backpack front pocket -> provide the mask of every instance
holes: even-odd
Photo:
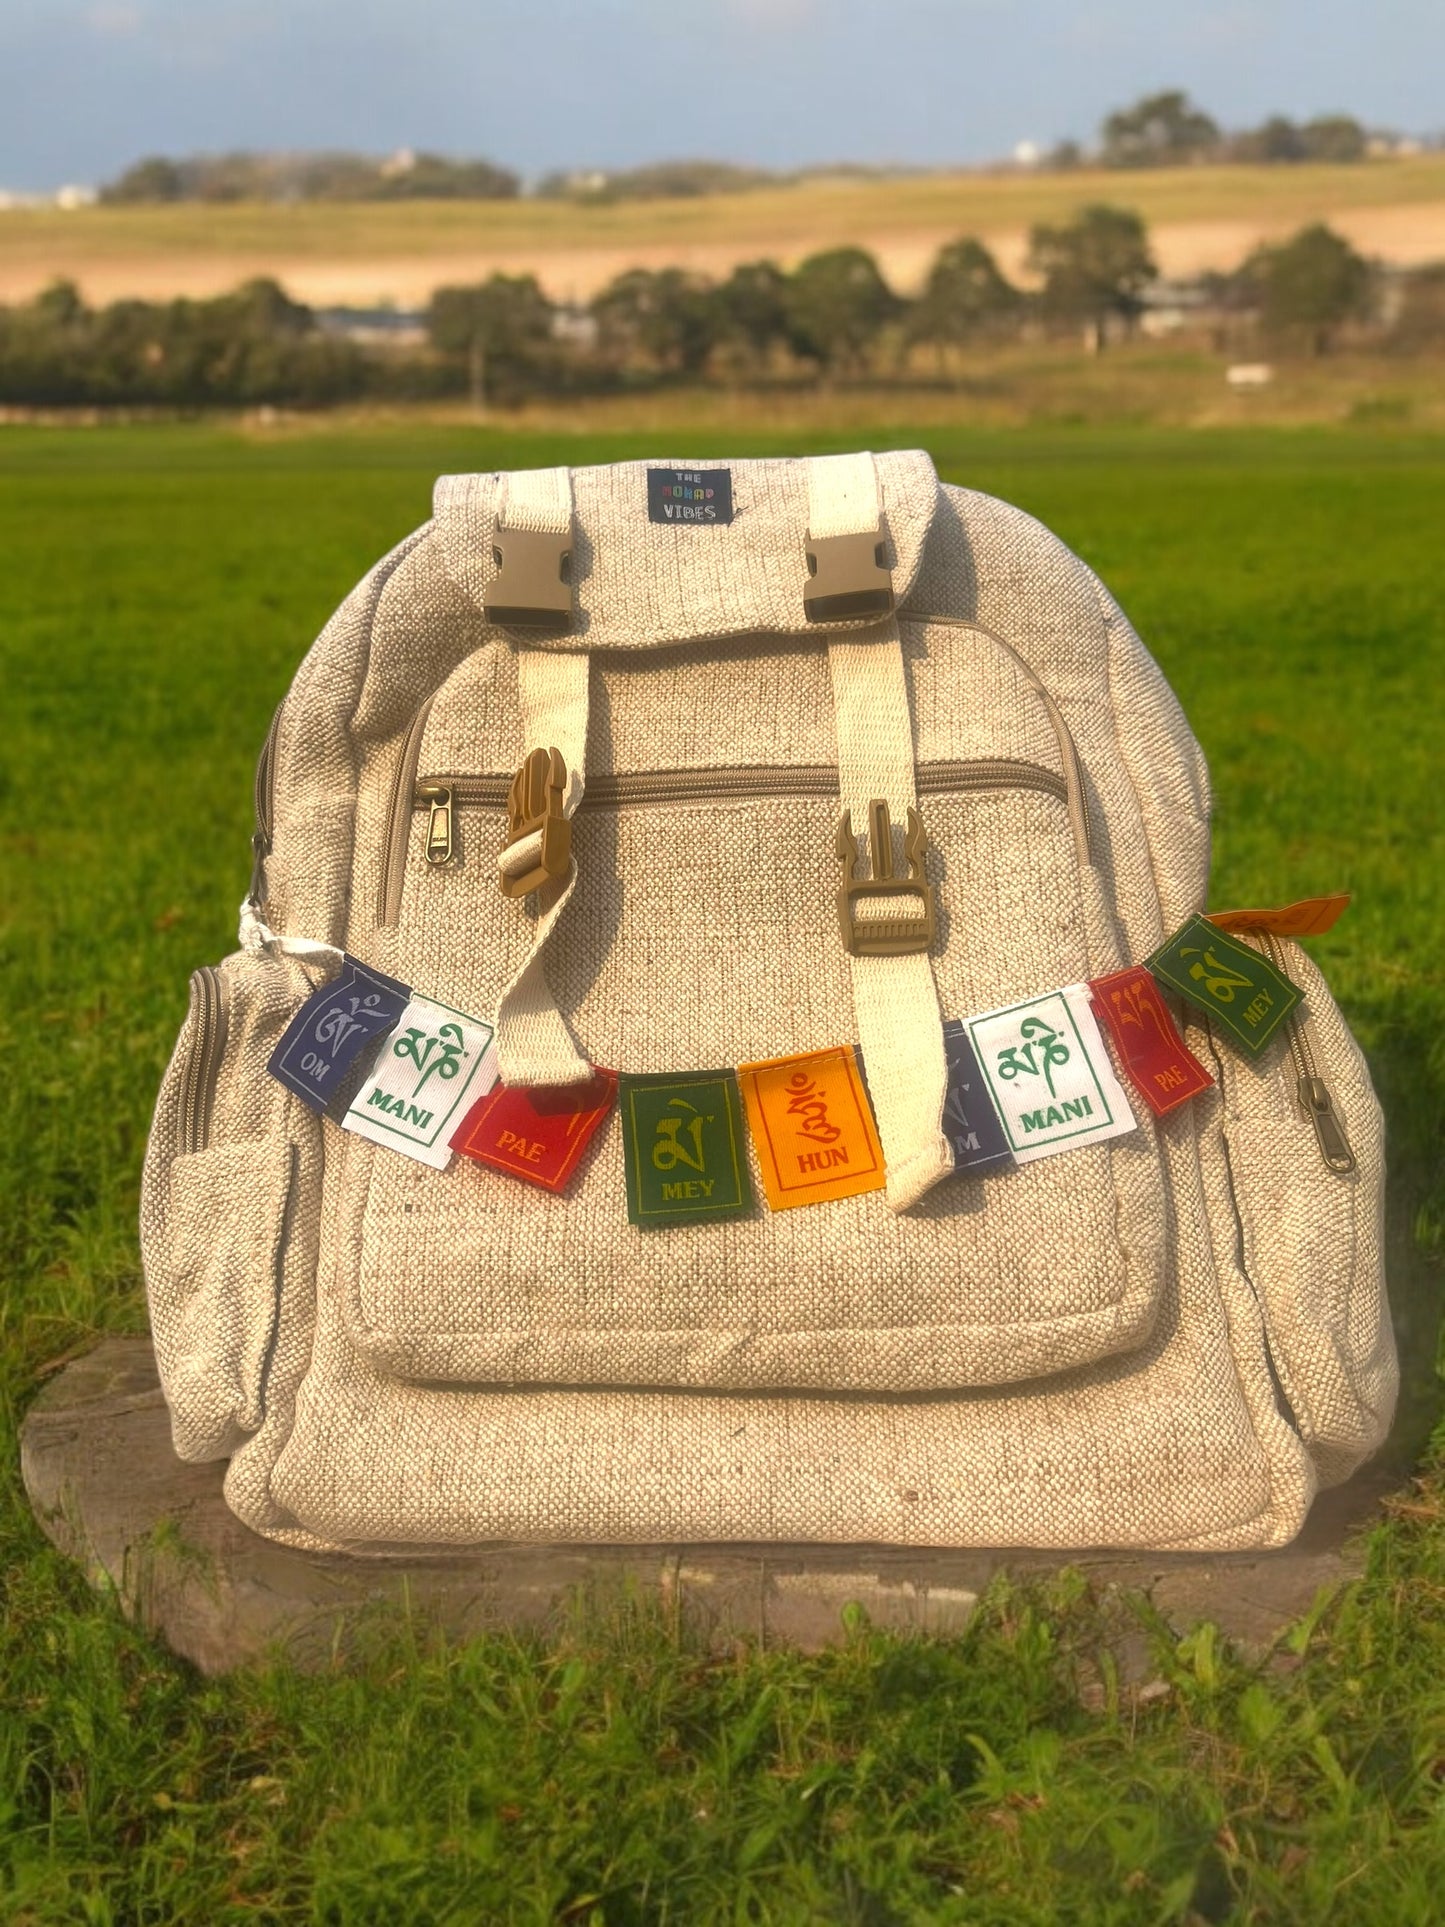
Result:
[[[340,1230],[343,1294],[352,1341],[387,1371],[440,1380],[918,1391],[1017,1382],[1138,1346],[1151,1331],[1166,1274],[1169,1213],[1154,1121],[1142,1113],[1132,1134],[996,1173],[956,1174],[900,1215],[874,1191],[681,1232],[628,1223],[620,1125],[609,1119],[567,1195],[558,1197],[459,1158],[441,1174],[357,1144],[349,1151]],[[593,775],[573,828],[580,882],[547,964],[553,990],[578,1042],[594,1062],[626,1073],[706,1069],[853,1042],[852,988],[838,929],[837,770],[806,766]],[[918,767],[941,930],[935,967],[944,1016],[968,1016],[1118,967],[1100,876],[1081,864],[1065,778],[1041,764],[1002,758]],[[494,868],[508,778],[420,770],[401,786],[408,808],[390,818],[392,912],[377,964],[482,1016],[492,1011],[517,957],[524,921],[498,891]]]

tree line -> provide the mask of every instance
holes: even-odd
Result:
[[[1211,163],[1220,164],[1356,163],[1368,158],[1372,135],[1358,119],[1346,113],[1323,114],[1300,122],[1276,113],[1252,128],[1228,132],[1182,90],[1170,89],[1147,95],[1129,107],[1113,111],[1103,120],[1095,146],[1091,150],[1074,141],[1061,142],[1045,159],[1046,166],[1075,167],[1092,160],[1108,168],[1149,168]],[[1385,145],[1394,145],[1393,137],[1382,136]]]
[[[495,275],[477,285],[438,287],[424,316],[423,339],[395,346],[347,338],[273,282],[259,279],[219,299],[87,305],[73,284],[58,282],[30,303],[0,309],[0,402],[12,405],[319,406],[371,397],[411,401],[469,394],[475,403],[512,403],[531,395],[613,392],[670,382],[905,378],[920,369],[945,380],[981,349],[1011,341],[1072,338],[1096,350],[1134,335],[1159,281],[1144,222],[1129,209],[1096,203],[1065,222],[1034,227],[1028,251],[1029,287],[1012,282],[982,240],[963,236],[940,249],[917,296],[905,299],[890,287],[873,256],[857,246],[824,249],[787,271],[768,259],[740,265],[716,281],[679,268],[624,271],[582,309],[554,305],[533,275]],[[1258,249],[1235,273],[1208,276],[1169,297],[1189,296],[1195,321],[1216,347],[1233,352],[1255,338],[1282,352],[1326,353],[1345,330],[1401,350],[1445,346],[1445,266],[1415,271],[1386,315],[1377,270],[1329,227],[1316,223],[1283,243]]]
[[[109,205],[203,202],[211,203],[320,201],[331,202],[433,199],[511,199],[521,192],[520,176],[486,159],[459,159],[405,149],[387,158],[340,152],[289,154],[239,152],[178,158],[146,156],[99,189],[98,200]]]
[[[176,158],[147,156],[101,187],[98,198],[107,204],[313,200],[480,199],[514,198],[525,190],[519,174],[486,158],[462,159],[404,148],[387,158],[345,152],[291,153],[244,152]],[[1063,139],[1029,163],[1045,169],[1163,167],[1203,163],[1271,164],[1363,162],[1371,151],[1372,134],[1358,119],[1347,113],[1322,114],[1299,122],[1277,113],[1253,128],[1228,132],[1180,88],[1156,92],[1106,115],[1092,144]],[[679,159],[620,170],[581,169],[546,173],[528,191],[538,197],[598,204],[630,199],[683,198],[794,184],[824,174],[852,173],[867,179],[892,171],[864,166],[784,171],[705,159]],[[1378,136],[1385,146],[1396,144],[1393,136]]]

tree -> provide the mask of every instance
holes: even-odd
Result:
[[[1040,306],[1045,314],[1059,321],[1084,325],[1090,345],[1096,350],[1103,346],[1109,319],[1118,319],[1130,326],[1140,309],[1142,291],[1159,273],[1150,251],[1144,222],[1134,211],[1097,204],[1084,208],[1071,224],[1059,227],[1040,225],[1031,230],[1029,268],[1041,279]]]
[[[623,361],[640,353],[665,372],[695,375],[701,371],[717,339],[719,317],[712,288],[705,280],[677,268],[655,271],[635,269],[618,276],[591,304],[604,348]]]
[[[1445,340],[1445,265],[1435,264],[1415,269],[1405,277],[1399,314],[1394,331],[1395,343],[1404,349],[1438,348]]]
[[[1268,332],[1305,339],[1312,354],[1324,354],[1341,324],[1367,310],[1373,279],[1369,263],[1342,237],[1321,222],[1304,228],[1283,245],[1259,250],[1244,267],[1243,276],[1257,288],[1262,318]]]
[[[1238,135],[1230,142],[1230,157],[1239,162],[1269,164],[1297,162],[1306,158],[1302,130],[1286,116],[1275,115],[1270,117],[1257,128]]]
[[[804,259],[788,280],[787,300],[791,338],[798,351],[819,361],[826,370],[863,366],[883,327],[897,315],[903,305],[885,282],[872,255],[854,246],[824,251]]]
[[[278,282],[269,277],[255,277],[211,304],[222,327],[237,335],[268,339],[309,334],[315,330],[315,318],[310,308],[292,299]]]
[[[1347,115],[1320,116],[1302,125],[1276,114],[1255,129],[1236,136],[1229,145],[1230,157],[1238,161],[1266,163],[1292,163],[1310,161],[1333,163],[1351,163],[1365,159],[1369,142],[1362,124]]]
[[[87,318],[88,311],[77,284],[67,279],[59,278],[50,283],[35,297],[32,305],[34,314],[43,326],[58,331],[73,329]]]
[[[941,357],[948,346],[960,344],[997,331],[1017,316],[1024,297],[1004,277],[990,251],[975,238],[962,238],[946,245],[936,257],[925,287],[910,316],[908,330],[912,339],[935,343]]]
[[[1353,163],[1365,159],[1368,149],[1368,139],[1365,129],[1351,116],[1339,114],[1318,117],[1307,123],[1302,130],[1305,157],[1316,161],[1338,163]]]
[[[1220,145],[1220,129],[1211,117],[1193,105],[1183,91],[1171,90],[1144,97],[1132,107],[1109,114],[1102,126],[1102,157],[1106,165],[1118,167],[1147,167],[1171,165],[1199,159]]]
[[[720,338],[736,342],[759,369],[765,367],[772,348],[788,336],[789,316],[787,278],[773,261],[762,260],[737,266],[727,281],[718,286],[714,299]]]
[[[426,323],[430,343],[443,355],[466,362],[471,399],[478,411],[486,406],[489,375],[515,386],[523,379],[551,338],[553,308],[534,276],[493,275],[488,281],[472,286],[451,286],[435,289],[427,311]]]
[[[380,165],[366,163],[370,178],[364,191],[364,198],[391,199],[516,199],[521,185],[518,175],[485,159],[458,160],[425,152]]]
[[[126,170],[113,182],[101,188],[99,198],[103,203],[151,203],[176,201],[186,197],[190,189],[181,166],[166,157],[154,156],[139,161]]]

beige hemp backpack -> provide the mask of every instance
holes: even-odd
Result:
[[[1092,1049],[1114,1130],[1050,1156],[954,1171],[941,1027],[1141,964],[1207,901],[1209,796],[1203,757],[1159,669],[1090,569],[1025,513],[939,479],[923,452],[695,465],[668,462],[442,478],[430,521],[379,563],[328,622],[279,709],[258,769],[256,865],[238,953],[193,977],[190,1010],[161,1090],[144,1171],[141,1231],[156,1352],[182,1458],[228,1458],[227,1501],[261,1534],[311,1549],[506,1541],[841,1541],[946,1546],[1242,1548],[1288,1541],[1320,1485],[1341,1480],[1383,1440],[1397,1373],[1381,1273],[1382,1122],[1365,1063],[1319,973],[1298,945],[1255,936],[1305,995],[1301,1013],[1255,1058],[1182,998],[1167,1006],[1213,1082],[1160,1120]],[[610,1072],[711,1075],[710,1095],[611,1110],[563,1191],[433,1148],[430,1164],[387,1145],[452,1100],[450,1084],[378,1099],[368,1135],[337,1127],[267,1069],[306,998],[335,979],[338,949],[455,1013],[450,1045],[405,1020],[376,1063],[478,1066],[486,1042],[510,1095]],[[859,1046],[887,1184],[770,1210],[757,1134],[734,1104],[736,1067]],[[749,1207],[709,1219],[699,1120],[709,1104]],[[648,1149],[695,1216],[634,1224],[631,1167]]]

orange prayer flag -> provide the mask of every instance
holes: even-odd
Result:
[[[884,1159],[868,1097],[851,1046],[842,1047],[739,1066],[738,1074],[769,1205],[775,1211],[879,1189],[885,1185]]]
[[[1297,937],[1323,934],[1332,928],[1352,900],[1348,892],[1307,899],[1273,909],[1237,910],[1208,913],[1208,921],[1227,932],[1268,931],[1283,937]]]

